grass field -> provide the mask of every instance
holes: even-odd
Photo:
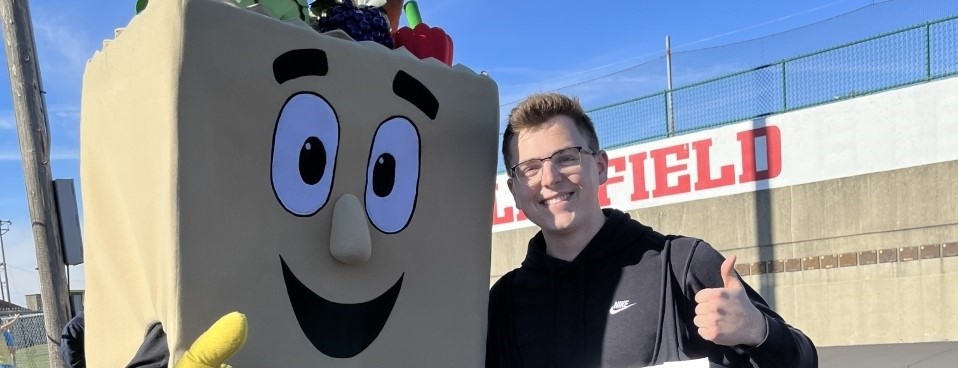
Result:
[[[26,348],[20,349],[16,352],[16,368],[49,368],[50,364],[49,365],[48,346],[44,344],[42,345],[37,345]]]

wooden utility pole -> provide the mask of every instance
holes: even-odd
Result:
[[[51,368],[66,368],[58,347],[60,333],[68,320],[69,312],[68,299],[69,293],[66,288],[65,271],[58,231],[58,219],[55,210],[51,169],[47,114],[41,88],[41,81],[28,2],[24,0],[0,0],[0,17],[4,31],[4,37],[14,108],[15,112],[30,214],[35,241],[45,327]]]

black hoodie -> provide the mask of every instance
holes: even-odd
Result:
[[[748,295],[768,321],[768,338],[757,348],[720,346],[702,339],[693,323],[696,291],[724,286],[719,270],[724,258],[708,244],[698,239],[662,235],[632,219],[623,212],[606,209],[607,221],[596,235],[573,261],[568,262],[547,255],[541,232],[530,240],[527,256],[520,267],[504,275],[492,288],[490,298],[486,367],[643,367],[671,361],[704,358],[727,367],[750,367],[753,361],[757,367],[817,367],[817,355],[814,345],[805,335],[785,323],[750,286],[743,283]]]

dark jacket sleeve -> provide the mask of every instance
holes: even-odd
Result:
[[[758,368],[818,368],[818,360],[817,351],[812,341],[802,332],[786,323],[753,288],[742,280],[747,294],[757,309],[765,315],[768,327],[768,334],[766,340],[757,347],[742,347],[735,350],[746,353]],[[721,266],[725,258],[706,242],[698,240],[693,251],[687,277],[686,284],[687,295],[694,305],[694,296],[697,291],[707,288],[718,288],[724,285],[720,272]]]
[[[511,271],[499,279],[490,290],[489,300],[485,367],[489,368],[512,367],[517,367],[519,363],[518,353],[515,341],[514,311],[512,309],[511,297],[512,281],[515,271]]]
[[[69,321],[62,331],[61,336],[60,350],[65,362],[69,367],[78,368],[86,368],[84,348],[84,334],[85,328],[84,315],[81,313]]]
[[[147,332],[143,342],[133,358],[124,368],[168,368],[170,356],[167,339],[162,323],[155,322],[147,327]]]

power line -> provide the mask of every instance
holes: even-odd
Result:
[[[585,80],[553,89],[554,90],[569,88],[591,82],[633,69],[660,59],[664,58],[664,51],[656,51],[650,53],[572,73],[536,82],[513,85],[508,87],[512,88],[546,83],[609,68],[629,62],[633,62],[638,59],[643,61],[618,70]],[[707,37],[674,47],[681,48],[738,33],[763,26],[780,22],[800,15],[809,13],[849,1],[850,0],[839,0],[831,3],[815,7],[735,30]],[[818,24],[825,21],[859,11],[877,4],[894,0],[886,0],[880,1],[872,0],[870,4],[859,7],[850,11],[789,30],[742,41],[706,48],[682,51],[672,51],[676,52],[686,52],[726,46],[765,38]],[[517,103],[522,99],[500,104],[500,108]],[[646,59],[653,56],[658,56],[653,59]]]
[[[780,22],[794,17],[800,15],[805,14],[846,2],[850,0],[839,0],[834,2],[798,12],[746,27],[697,40],[674,47],[673,50],[693,45],[738,33],[760,27]],[[871,5],[865,5],[853,10],[799,27],[782,32],[778,32],[770,35],[762,36],[739,42],[747,42],[767,37],[820,23],[821,22],[855,12]],[[715,47],[723,47],[736,43],[721,45]],[[703,50],[697,49],[692,51]]]

